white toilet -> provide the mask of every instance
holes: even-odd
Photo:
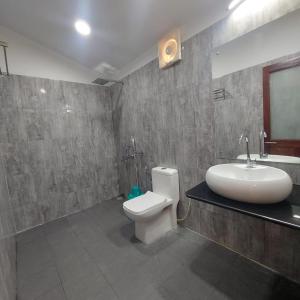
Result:
[[[123,203],[123,207],[124,211],[129,218],[135,222],[135,234],[138,239],[147,244],[151,243],[155,240],[163,236],[164,234],[177,226],[177,207],[179,200],[179,187],[178,170],[161,167],[152,168],[152,182],[153,192],[148,191],[147,193],[143,195]]]

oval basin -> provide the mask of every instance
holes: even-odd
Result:
[[[292,191],[293,185],[291,178],[285,171],[272,167],[260,165],[257,165],[253,168],[248,168],[246,164],[238,164],[223,164],[214,166],[208,169],[206,176],[206,181],[211,190],[220,195],[231,199],[243,202],[263,204],[277,203],[287,198]]]

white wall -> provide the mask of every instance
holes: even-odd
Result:
[[[19,34],[3,26],[0,26],[0,41],[4,41],[8,43],[8,61],[10,73],[20,75],[53,79],[85,83],[90,83],[97,78],[98,73],[82,66],[76,62],[40,45],[34,41],[30,40]],[[3,60],[2,49],[0,49],[0,65],[2,70],[6,70],[3,67]]]

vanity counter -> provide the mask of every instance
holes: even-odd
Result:
[[[279,203],[275,204],[252,204],[231,200],[222,196],[216,194],[210,190],[206,182],[202,182],[202,183],[198,185],[186,192],[187,197],[198,201],[202,201],[210,204],[215,205],[259,218],[267,220],[272,222],[277,223],[296,229],[300,229],[300,185],[294,185],[292,193],[287,199]]]

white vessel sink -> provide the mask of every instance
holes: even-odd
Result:
[[[289,156],[277,155],[273,155],[269,154],[268,156],[264,158],[260,158],[260,155],[258,154],[250,154],[252,160],[263,161],[277,162],[286,163],[291,163],[300,164],[300,159],[299,157]],[[242,154],[237,157],[237,159],[243,160],[247,160],[247,154]]]
[[[283,170],[267,166],[257,165],[253,168],[248,168],[246,164],[221,164],[209,168],[206,174],[206,181],[211,190],[220,195],[231,199],[243,202],[263,204],[276,203],[282,201],[288,197],[292,190],[293,185],[290,176],[285,172]]]

